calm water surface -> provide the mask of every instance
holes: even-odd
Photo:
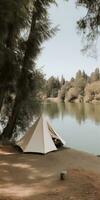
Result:
[[[55,129],[61,136],[66,142],[66,146],[71,147],[75,149],[84,151],[97,155],[99,154],[100,156],[100,105],[98,104],[94,105],[94,104],[68,103],[59,103],[46,102],[43,106],[43,111],[49,118],[52,124]]]

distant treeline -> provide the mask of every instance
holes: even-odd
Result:
[[[72,102],[75,101],[80,102],[84,101],[85,102],[96,102],[100,101],[100,73],[99,68],[96,68],[95,71],[90,74],[90,76],[88,76],[85,72],[80,70],[76,73],[75,78],[72,77],[70,81],[64,80],[66,79],[62,76],[60,80],[58,77],[56,78],[52,76],[46,81],[45,92],[46,98],[48,98],[53,97],[51,98],[58,97],[59,99],[60,100]]]

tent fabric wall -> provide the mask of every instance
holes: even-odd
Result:
[[[49,126],[52,128],[48,123],[45,116],[42,115],[42,116],[37,119],[39,120],[36,120],[35,124],[32,126],[21,140],[17,142],[17,144],[23,151],[24,152],[32,152],[41,153],[45,154],[51,151],[53,151],[57,150],[56,146],[51,136],[51,132]],[[57,136],[60,140],[61,140],[61,139],[57,133]],[[61,141],[62,143],[64,142],[62,141]],[[56,135],[56,132],[54,132],[55,133]]]

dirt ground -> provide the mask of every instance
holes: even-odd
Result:
[[[11,147],[3,148],[3,146],[0,150],[0,200],[43,200],[41,199],[50,200],[100,200],[100,158],[89,154],[77,151],[70,149],[64,149],[60,151],[54,152],[49,153],[45,155],[33,154],[23,154],[18,153]],[[62,170],[67,170],[66,180],[60,180],[60,174]]]

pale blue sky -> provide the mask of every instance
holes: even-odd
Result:
[[[53,76],[57,76],[61,77],[62,73],[67,80],[68,80],[73,76],[75,76],[75,74],[79,69],[84,70],[85,70],[87,74],[90,74],[96,67],[100,67],[100,57],[99,55],[97,60],[91,57],[87,57],[86,55],[82,55],[81,50],[83,46],[80,35],[77,34],[76,26],[76,22],[78,18],[83,16],[81,15],[84,15],[85,10],[81,8],[82,9],[76,9],[75,4],[75,0],[71,0],[67,3],[62,0],[58,0],[58,7],[52,6],[50,10],[50,16],[51,20],[55,26],[56,25],[59,24],[60,28],[60,30],[56,35],[56,36],[43,44],[44,49],[39,57],[38,62],[39,67],[43,66],[43,71],[46,75],[47,78],[53,75]],[[97,49],[99,49],[98,53],[100,52],[100,48]]]

